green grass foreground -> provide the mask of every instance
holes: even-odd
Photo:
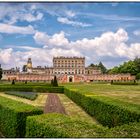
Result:
[[[108,83],[109,84],[105,84],[89,83],[74,83],[70,84],[60,84],[62,85],[66,88],[77,91],[81,91],[79,92],[87,96],[99,96],[99,97],[103,96],[113,99],[119,100],[121,102],[127,102],[131,104],[135,104],[140,105],[140,85],[130,85],[132,86],[126,85],[112,85]]]
[[[70,84],[61,84],[61,86],[64,86],[64,94],[76,103],[81,107],[89,114],[99,121],[103,126],[99,126],[80,119],[80,118],[71,117],[67,115],[53,114],[47,114],[27,117],[26,126],[26,137],[39,138],[55,138],[59,137],[63,138],[67,137],[74,138],[87,138],[127,138],[140,138],[140,85],[111,85],[110,83],[106,84],[88,83],[72,83]],[[47,88],[49,87],[44,85],[39,87],[40,89],[44,87]],[[35,84],[27,87],[38,87]],[[15,86],[17,88],[22,87],[20,84]],[[9,85],[10,89],[14,85]],[[64,105],[68,106],[67,105],[66,100]],[[17,106],[13,106],[13,108]]]

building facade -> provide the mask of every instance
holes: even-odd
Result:
[[[99,68],[95,67],[85,67],[85,57],[64,57],[60,56],[62,57],[54,57],[53,60],[53,67],[40,67],[42,66],[33,67],[31,58],[29,58],[26,65],[24,65],[25,67],[25,69],[21,72],[18,71],[5,74],[5,78],[7,78],[7,80],[12,80],[14,79],[18,81],[42,81],[46,82],[51,81],[54,77],[56,75],[58,80],[60,83],[73,82],[83,82],[102,81],[112,81],[110,80],[119,81],[128,81],[135,80],[135,76],[131,76],[130,74],[102,74],[101,70]]]

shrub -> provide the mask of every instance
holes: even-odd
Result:
[[[106,133],[105,137],[112,138],[140,138],[140,123],[133,122],[135,123],[131,123],[115,127],[108,130],[108,133]]]
[[[28,117],[27,118],[26,133],[26,137],[29,138],[72,138],[83,137],[81,138],[88,137],[101,137],[101,134],[105,136],[106,130],[105,128],[89,124],[85,122],[80,121],[69,117],[65,115],[53,113],[54,114],[45,114],[36,116]]]
[[[54,76],[53,85],[54,87],[58,87],[58,84],[56,76]]]
[[[31,100],[35,100],[37,98],[38,94],[34,92],[24,92],[10,91],[6,91],[5,94],[13,95],[24,98]]]
[[[135,79],[133,83],[132,81],[130,82],[114,82],[110,84],[114,85],[138,85],[138,83],[136,83]]]
[[[79,105],[88,113],[92,116],[94,116],[102,125],[110,127],[114,127],[115,126],[120,125],[131,122],[138,121],[136,122],[140,121],[140,110],[138,105],[132,105],[128,103],[123,103],[117,100],[109,98],[110,97],[105,97],[97,96],[89,97],[77,92],[78,91],[73,91],[66,89],[65,89],[64,93],[71,99]]]
[[[15,138],[18,137],[24,137],[25,135],[26,120],[27,116],[31,116],[37,114],[42,114],[43,112],[43,111],[30,105],[25,104],[21,102],[16,101],[3,97],[0,96],[0,130],[5,137]]]
[[[30,85],[14,85],[16,86],[8,85],[0,85],[0,91],[17,91],[32,92],[46,92],[59,93],[63,93],[64,91],[64,87],[62,86],[57,87],[47,86],[43,86],[45,85],[41,86],[37,86],[33,85],[34,86]]]
[[[12,80],[12,85],[15,85],[15,80]]]

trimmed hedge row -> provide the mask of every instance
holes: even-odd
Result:
[[[140,138],[140,123],[136,122],[138,123],[135,122],[133,123],[126,124],[124,125],[118,126],[114,128],[109,129],[105,136],[105,137],[110,138]]]
[[[138,83],[134,82],[114,82],[110,84],[114,85],[138,85]]]
[[[4,86],[0,86],[0,91],[18,91],[33,92],[43,92],[58,93],[63,93],[64,91],[64,87],[60,86],[61,87],[53,87],[49,86],[51,87],[47,86],[46,87],[44,86],[31,86],[21,85],[23,86],[15,85],[8,85]]]
[[[27,116],[31,116],[37,114],[42,114],[43,112],[42,110],[34,107],[30,105],[25,104],[21,102],[16,101],[3,97],[0,96],[0,130],[6,138],[7,137],[13,138],[20,137],[24,137],[25,135],[26,120]]]
[[[35,100],[37,98],[38,94],[34,92],[25,92],[11,91],[6,91],[5,94],[12,95],[24,98],[31,100]]]
[[[86,123],[87,122],[83,122],[76,119],[71,118],[65,115],[53,113],[54,114],[46,114],[35,116],[31,116],[27,117],[26,133],[26,137],[29,138],[85,138],[89,137],[93,138],[102,137],[106,132],[106,128],[101,127]]]
[[[128,103],[123,103],[114,99],[109,99],[108,97],[94,96],[90,97],[86,96],[83,94],[76,92],[78,91],[74,91],[66,89],[65,89],[64,93],[71,99],[76,103],[81,106],[84,110],[92,116],[94,116],[103,126],[114,127],[119,125],[126,124],[130,122],[135,122],[135,121],[139,122],[140,120],[140,107],[137,105],[131,105]]]

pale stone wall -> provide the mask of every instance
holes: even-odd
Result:
[[[54,74],[58,75],[61,74],[74,74],[72,75],[77,74],[84,74],[85,72],[85,58],[83,57],[55,57],[54,56],[53,61]]]

